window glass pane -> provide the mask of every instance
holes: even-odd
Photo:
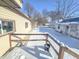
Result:
[[[3,34],[4,33],[8,32],[13,31],[13,22],[11,21],[2,21],[3,30]]]
[[[1,23],[0,25],[0,35],[1,33]]]
[[[6,21],[2,21],[2,23],[3,33],[6,33],[7,31],[7,27],[8,25]]]
[[[11,22],[8,22],[8,27],[7,32],[12,31],[13,31],[13,22],[9,21]]]

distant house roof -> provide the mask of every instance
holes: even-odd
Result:
[[[79,17],[76,18],[66,19],[62,21],[61,22],[61,23],[72,22],[79,22]]]

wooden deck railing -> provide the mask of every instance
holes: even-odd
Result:
[[[67,47],[64,46],[54,39],[51,35],[47,34],[9,34],[9,35],[10,49],[12,46],[12,42],[16,42],[21,41],[19,42],[30,41],[45,41],[46,43],[49,42],[52,48],[58,56],[58,59],[64,59],[64,57],[65,53],[63,52],[65,52],[71,55],[77,59],[79,59],[79,55],[78,54]],[[31,36],[36,35],[41,35],[46,37],[43,39],[44,38],[40,39],[37,40],[37,37],[36,39],[32,39],[28,40],[30,39],[27,40],[23,39],[20,37],[19,36],[19,35],[24,36],[24,35],[27,36],[27,35]],[[58,50],[54,47],[53,43],[54,42],[57,43],[55,44],[59,46],[59,51],[56,51]],[[12,36],[21,40],[15,40],[17,39],[14,40],[13,41]],[[51,42],[52,40],[53,42]],[[49,40],[49,38],[50,38],[50,39]]]

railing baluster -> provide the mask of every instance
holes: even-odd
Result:
[[[61,46],[59,52],[58,59],[63,59],[64,57],[64,48],[65,47]]]
[[[48,34],[46,34],[46,45],[48,41]]]

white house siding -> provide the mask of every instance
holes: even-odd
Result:
[[[78,27],[79,25],[77,24],[70,24],[69,27],[69,33],[68,34],[74,37],[77,37],[78,33]]]
[[[55,24],[55,30],[64,34],[77,38],[79,38],[79,24],[77,23],[57,23],[59,24]],[[69,28],[67,30],[67,25]],[[58,27],[59,25],[59,29]]]
[[[78,31],[77,32],[77,36],[79,39],[79,24],[77,27]]]
[[[5,8],[0,6],[0,18],[4,19],[8,19],[16,21],[15,22],[16,32],[19,33],[28,33],[31,29],[31,22],[27,19],[23,17],[18,14],[16,14],[13,12]],[[28,24],[28,26],[29,27],[25,28],[25,22],[29,23]]]
[[[10,10],[5,7],[1,7],[0,5],[0,19],[2,19],[6,20],[7,19],[15,21],[15,27],[14,25],[15,29],[15,33],[29,33],[31,30],[31,22],[27,19],[18,14],[17,14]],[[0,37],[0,56],[4,54],[9,48],[10,47],[9,44],[9,36],[7,35]],[[25,22],[29,23],[28,24],[28,26],[29,27],[25,28]],[[14,42],[13,44],[15,44]],[[24,36],[24,38],[25,38],[25,37]]]

